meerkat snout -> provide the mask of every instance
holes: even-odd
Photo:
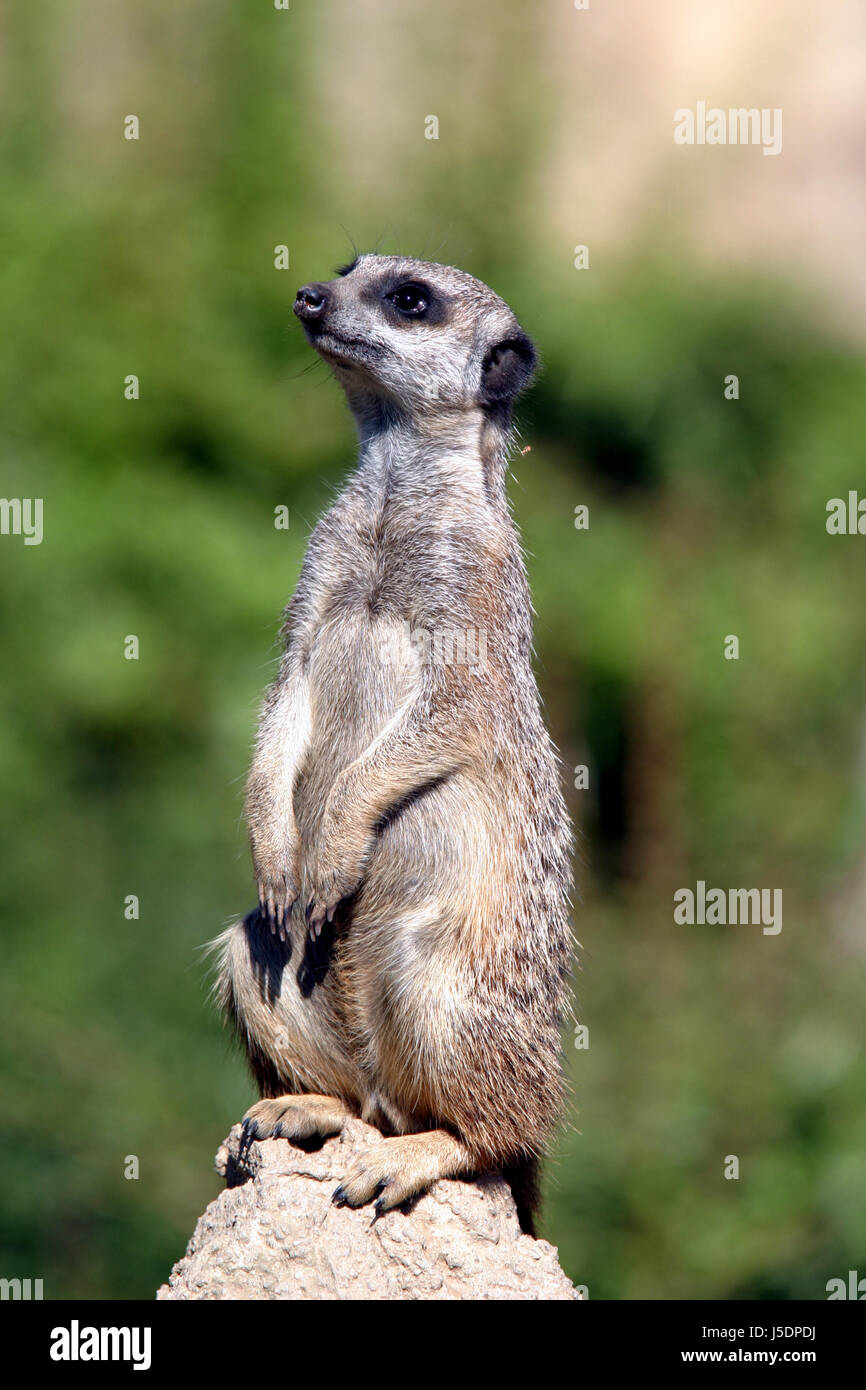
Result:
[[[327,305],[327,296],[324,286],[316,283],[299,288],[297,292],[294,307],[294,311],[298,318],[306,323],[310,323],[322,317]]]
[[[384,400],[407,413],[507,410],[532,377],[537,359],[533,346],[508,305],[482,282],[456,268],[409,258],[366,254],[339,270],[335,279],[300,287],[293,307],[311,344],[329,364],[345,388],[355,415],[366,413],[372,402]]]

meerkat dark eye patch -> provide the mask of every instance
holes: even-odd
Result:
[[[500,342],[489,349],[482,363],[480,396],[482,404],[490,405],[506,403],[511,400],[527,386],[534,372],[537,360],[535,350],[527,335],[521,333]]]
[[[426,282],[419,280],[390,278],[361,296],[370,303],[376,302],[383,308],[389,320],[396,325],[402,325],[408,328],[415,322],[420,321],[426,324],[442,325],[447,319],[447,298],[440,292],[435,290]]]

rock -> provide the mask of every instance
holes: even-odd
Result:
[[[381,1137],[376,1129],[353,1119],[340,1135],[310,1153],[281,1138],[256,1142],[242,1155],[240,1126],[236,1124],[216,1155],[216,1170],[226,1177],[227,1187],[199,1219],[185,1254],[158,1292],[157,1299],[404,1300],[561,1300],[579,1297],[559,1265],[555,1248],[521,1233],[509,1186],[496,1174],[469,1181],[439,1181],[406,1211],[396,1210],[375,1218],[372,1205],[356,1210],[332,1205],[332,1194],[354,1157]]]

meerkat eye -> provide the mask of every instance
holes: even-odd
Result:
[[[413,283],[405,283],[390,293],[386,297],[403,315],[414,317],[418,317],[424,314],[429,304],[429,295],[424,287]]]

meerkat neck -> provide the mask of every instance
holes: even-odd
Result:
[[[509,420],[496,420],[482,410],[435,410],[424,416],[406,414],[394,408],[354,412],[360,436],[358,474],[367,488],[393,496],[424,497],[440,488],[472,500],[505,505],[504,473],[511,434]]]

